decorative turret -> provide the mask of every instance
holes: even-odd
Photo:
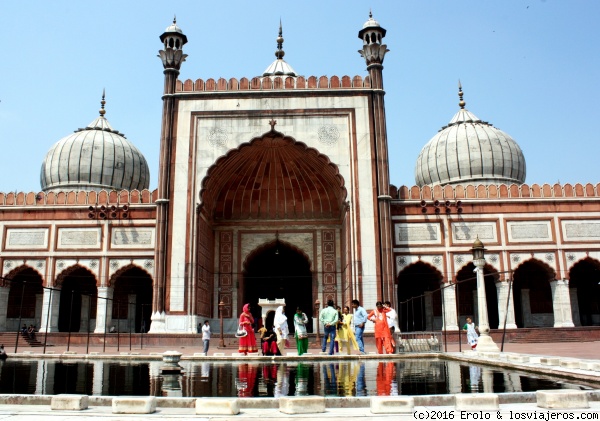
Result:
[[[289,76],[293,77],[297,76],[295,71],[283,58],[285,54],[283,47],[284,38],[282,36],[282,25],[280,20],[279,33],[277,39],[277,49],[275,53],[276,59],[263,73],[263,76]]]
[[[178,71],[182,63],[187,56],[182,49],[187,42],[187,38],[176,24],[176,17],[174,17],[172,25],[166,28],[165,32],[160,36],[160,40],[164,43],[164,49],[159,51],[158,57],[160,57],[163,63],[164,69],[173,69]]]
[[[362,29],[358,32],[358,37],[363,40],[363,49],[358,51],[366,60],[367,68],[368,69],[372,66],[382,66],[386,52],[388,52],[387,45],[383,44],[382,41],[386,34],[386,30],[380,26],[378,22],[373,19],[371,11],[369,14],[369,20],[364,24]]]

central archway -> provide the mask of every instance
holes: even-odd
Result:
[[[303,253],[289,245],[277,240],[257,250],[248,257],[243,274],[243,303],[251,303],[253,315],[256,321],[260,319],[260,309],[257,304],[260,298],[273,300],[277,298],[284,298],[286,303],[286,309],[285,313],[288,318],[288,326],[292,335],[294,331],[293,316],[299,306],[311,321],[313,315],[312,308],[312,300],[313,296],[312,289],[313,278],[309,260]],[[312,326],[309,322],[307,329],[312,332]]]

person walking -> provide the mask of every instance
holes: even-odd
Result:
[[[277,337],[277,346],[282,356],[286,346],[287,339],[288,341],[289,329],[287,319],[287,317],[284,312],[285,306],[279,306],[276,311],[273,323],[273,329]]]
[[[465,330],[467,335],[467,340],[472,349],[473,350],[477,350],[476,349],[478,342],[478,336],[477,331],[478,327],[474,324],[471,317],[467,317],[466,319],[466,323],[463,327],[463,330]]]
[[[396,351],[395,333],[400,331],[398,324],[398,317],[397,313],[391,306],[391,301],[384,301],[384,308],[388,309],[388,312],[386,313],[387,321],[388,326],[390,330],[390,339],[393,352],[394,354]]]
[[[240,316],[239,320],[239,324],[247,333],[247,335],[239,338],[239,343],[238,352],[246,355],[249,353],[253,353],[258,352],[256,344],[256,337],[253,328],[254,319],[250,311],[250,304],[248,303],[243,306],[243,311]]]
[[[322,342],[322,352],[326,352],[326,345],[328,340],[330,341],[328,354],[333,356],[334,352],[334,344],[335,340],[336,330],[338,319],[338,311],[334,308],[334,304],[333,300],[328,300],[327,307],[322,310],[321,311],[319,319],[324,326],[324,334]]]
[[[4,345],[0,345],[0,360],[6,360],[8,356],[6,352],[5,353]]]
[[[361,354],[366,354],[364,347],[363,335],[367,318],[367,313],[365,309],[360,306],[359,300],[354,299],[352,302],[352,306],[354,310],[354,317],[353,317],[355,333],[355,338],[358,345],[358,348]]]
[[[300,307],[297,307],[296,314],[295,312],[294,318],[295,336],[298,354],[298,355],[302,355],[308,351],[308,335],[306,325],[308,323],[308,319],[305,313],[303,313]]]
[[[375,323],[375,342],[379,354],[383,354],[384,347],[387,353],[388,354],[392,354],[392,348],[390,340],[390,330],[388,326],[386,314],[389,309],[384,308],[382,302],[378,301],[376,304],[376,308],[368,314],[368,319]]]
[[[203,324],[201,331],[202,329],[203,350],[204,355],[206,356],[208,355],[209,345],[211,334],[210,325],[208,320],[205,320],[204,325]]]

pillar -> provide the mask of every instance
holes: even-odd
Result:
[[[108,332],[112,323],[112,311],[113,303],[112,299],[114,294],[114,288],[110,287],[98,287],[98,294],[96,316],[96,325],[94,333],[101,333]]]
[[[135,294],[129,294],[128,297],[127,312],[128,318],[127,316],[128,322],[128,330],[132,332],[135,332],[135,321],[136,313],[137,295]]]
[[[54,395],[55,368],[56,366],[55,361],[47,360],[42,358],[37,361],[36,384],[35,395]]]
[[[457,362],[451,361],[447,361],[448,379],[448,393],[453,394],[462,393],[462,383],[460,366]]]
[[[554,327],[574,327],[572,319],[571,300],[569,295],[568,284],[568,280],[555,280],[550,282],[552,290],[552,294],[554,317]]]
[[[503,329],[506,318],[506,329],[516,329],[517,327],[515,322],[514,303],[512,285],[512,283],[506,282],[497,282],[496,284],[498,300],[499,329]],[[507,299],[508,301],[508,307],[507,304]]]
[[[575,327],[576,326],[581,326],[581,324],[579,310],[577,291],[577,288],[569,288],[569,292],[571,305],[572,315],[572,319]]]
[[[0,287],[0,332],[7,332],[7,320],[8,300],[10,291],[10,287]]]
[[[482,368],[481,371],[483,391],[485,393],[494,393],[493,386],[493,373],[491,369],[487,368]]]
[[[79,331],[80,332],[87,332],[88,328],[89,321],[89,317],[90,297],[87,295],[82,295],[81,298],[81,313],[80,311],[81,319]]]
[[[443,324],[445,330],[454,331],[459,330],[458,323],[458,316],[456,312],[456,293],[455,284],[442,289],[444,310],[443,308],[444,318]]]
[[[521,305],[522,311],[523,327],[531,327],[533,324],[531,309],[529,289],[521,289]]]
[[[425,330],[429,331],[433,331],[433,321],[434,317],[433,308],[432,291],[425,291],[424,295],[425,305]]]
[[[41,325],[41,320],[43,317],[42,311],[43,309],[43,294],[36,294],[35,310],[34,323],[35,326],[38,327]]]
[[[39,332],[58,332],[58,321],[60,305],[60,300],[61,290],[56,288],[52,289],[43,289],[42,307],[41,318]]]

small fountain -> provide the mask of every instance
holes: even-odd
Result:
[[[183,368],[178,364],[181,359],[182,353],[175,351],[165,351],[162,357],[164,365],[160,369],[161,374],[165,375],[166,374],[174,375],[179,374],[183,374]]]

